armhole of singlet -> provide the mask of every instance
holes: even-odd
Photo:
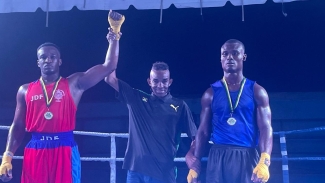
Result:
[[[210,106],[211,110],[213,108],[212,104],[213,106],[214,98],[215,90],[213,86],[215,83],[214,83],[210,85],[211,91],[212,89],[212,97]],[[221,80],[219,81],[220,82],[221,82]],[[223,83],[220,83],[220,85],[221,84]]]
[[[69,83],[67,78],[64,78],[64,81],[66,82],[64,82],[66,86],[70,100],[72,100],[73,105],[75,110],[77,111],[77,107],[75,103],[74,102],[73,98],[70,91]]]
[[[27,107],[27,95],[29,94],[30,88],[33,86],[31,85],[37,81],[36,79],[36,81],[28,83],[28,86],[26,90],[24,98],[25,98],[25,103]]]
[[[214,93],[213,84],[210,84],[210,89],[211,87],[213,97],[212,98],[210,106],[210,109],[212,109],[212,106],[214,97]],[[202,101],[202,98],[201,99]],[[201,101],[200,100],[200,102],[201,102]]]
[[[252,95],[255,106],[256,106],[255,93],[255,85],[258,83],[255,81],[251,81],[252,83],[252,91],[253,95]]]

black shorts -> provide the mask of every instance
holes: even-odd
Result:
[[[249,148],[237,146],[223,145],[218,145],[214,144],[211,148],[209,154],[207,165],[206,180],[207,183],[252,183],[251,178],[253,170],[257,164],[259,157],[257,150],[254,148]]]

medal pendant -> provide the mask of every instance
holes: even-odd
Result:
[[[53,118],[53,113],[52,113],[49,111],[48,111],[44,113],[44,116],[46,120],[49,120]]]
[[[229,119],[228,117],[227,123],[230,125],[234,125],[236,123],[236,119],[232,117],[230,117]]]

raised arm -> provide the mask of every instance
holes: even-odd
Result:
[[[187,153],[186,158],[187,163],[190,169],[187,179],[189,183],[196,183],[197,181],[196,177],[197,178],[200,173],[200,162],[206,147],[211,129],[211,118],[212,116],[211,105],[213,97],[213,93],[212,88],[210,88],[206,90],[201,99],[201,104],[200,123],[196,137],[194,142],[192,143],[190,151]]]
[[[21,86],[18,91],[16,97],[17,103],[13,122],[10,128],[7,141],[6,150],[2,159],[2,162],[0,167],[1,179],[3,181],[9,181],[12,177],[12,166],[11,161],[14,154],[22,142],[23,139],[25,135],[25,127],[26,109],[25,94],[27,90],[28,84]]]
[[[252,177],[253,182],[266,182],[269,178],[269,172],[268,167],[270,164],[270,156],[272,151],[273,143],[273,130],[271,124],[271,111],[269,103],[269,98],[267,93],[264,88],[257,84],[255,84],[254,87],[254,94],[255,100],[257,107],[257,123],[260,134],[259,141],[259,146],[261,153],[261,157],[259,162],[255,169],[254,169]]]
[[[116,76],[116,71],[114,71],[114,72],[106,77],[105,78],[105,82],[115,89],[118,93],[119,91],[118,78]]]
[[[116,32],[115,29],[110,28],[107,37],[108,42],[109,40],[109,45],[104,63],[102,64],[97,65],[89,69],[85,72],[76,73],[68,77],[69,79],[69,83],[70,83],[76,88],[83,91],[95,85],[100,81],[110,74],[116,69],[119,53],[119,39],[121,35],[121,33],[120,32]],[[116,12],[110,11],[109,16],[110,23],[114,21],[114,25],[111,25],[111,27],[121,27],[122,24],[124,20],[124,16]]]

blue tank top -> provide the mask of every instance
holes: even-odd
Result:
[[[212,113],[212,128],[211,141],[215,144],[223,144],[240,146],[247,147],[256,147],[258,143],[258,139],[259,135],[256,120],[256,115],[254,96],[254,87],[255,81],[248,80],[247,78],[237,107],[234,111],[232,116],[236,119],[236,123],[233,125],[229,125],[227,122],[230,116],[231,111],[227,96],[227,93],[223,83],[220,80],[211,85],[213,92],[213,100],[211,105]],[[234,106],[239,93],[239,89],[238,91],[230,91],[230,95],[232,100],[232,105]]]

